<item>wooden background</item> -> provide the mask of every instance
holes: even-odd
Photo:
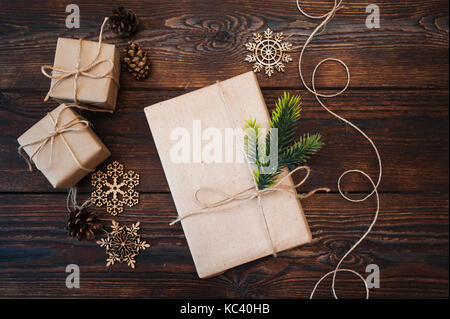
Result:
[[[316,281],[325,273],[333,269],[341,256],[365,231],[373,217],[375,200],[352,205],[337,194],[336,181],[341,172],[350,168],[361,168],[376,178],[377,162],[370,145],[352,129],[328,115],[302,86],[297,74],[297,61],[289,63],[285,74],[275,74],[271,79],[258,75],[267,105],[273,106],[275,99],[286,90],[304,97],[304,111],[299,133],[320,131],[327,145],[310,163],[313,169],[311,179],[301,190],[327,185],[334,191],[307,199],[303,204],[314,238],[311,244],[284,252],[277,258],[268,257],[233,269],[215,278],[204,280],[198,278],[180,225],[171,227],[167,224],[177,215],[143,111],[144,107],[250,70],[251,66],[243,61],[246,54],[244,46],[253,33],[269,27],[289,35],[294,46],[301,47],[317,23],[300,15],[293,0],[207,0],[121,1],[136,11],[142,24],[134,40],[148,50],[152,61],[151,78],[137,82],[125,70],[122,74],[117,113],[113,115],[89,115],[95,130],[112,152],[110,161],[117,160],[141,174],[140,203],[117,218],[122,223],[142,222],[142,237],[153,245],[137,258],[137,267],[133,272],[124,264],[105,269],[105,252],[93,242],[79,242],[68,237],[66,229],[65,190],[54,190],[39,172],[28,173],[25,162],[18,156],[16,138],[56,106],[55,102],[42,102],[50,81],[40,73],[40,65],[52,64],[57,37],[83,37],[95,40],[102,20],[119,1],[76,1],[81,11],[81,29],[65,29],[65,6],[73,1],[45,0],[0,0],[0,203],[0,297],[264,297],[307,298]],[[373,298],[449,297],[448,166],[448,2],[444,0],[377,0],[381,13],[381,28],[370,30],[365,27],[366,7],[371,1],[348,1],[323,34],[315,39],[305,55],[304,71],[308,76],[318,61],[326,57],[338,57],[348,63],[352,76],[350,89],[340,97],[326,101],[332,109],[357,124],[371,136],[380,149],[384,166],[384,175],[380,188],[381,206],[380,219],[369,236],[343,265],[364,274],[366,265],[376,263],[381,269],[381,288],[370,290]],[[326,65],[321,70],[317,85],[324,90],[338,88],[346,81],[341,67]],[[363,297],[363,285],[350,275],[338,275],[337,291],[341,297]],[[81,289],[65,288],[65,266],[71,263],[79,264],[81,271]],[[346,190],[360,196],[371,187],[357,176],[345,180]],[[331,8],[332,0],[303,1],[305,10],[312,13],[324,13]],[[317,297],[331,298],[329,279],[318,288]],[[107,31],[105,40],[123,48],[127,42]],[[84,199],[92,189],[87,178],[79,184]],[[299,49],[292,54],[297,60]]]

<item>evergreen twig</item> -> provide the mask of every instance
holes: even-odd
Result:
[[[303,164],[324,145],[319,134],[304,134],[296,143],[294,137],[298,122],[300,118],[302,109],[300,96],[290,96],[290,94],[285,92],[277,101],[276,106],[271,116],[270,127],[278,130],[278,166],[274,173],[262,173],[263,168],[270,164],[267,159],[270,148],[270,134],[266,134],[265,139],[265,144],[260,150],[258,144],[262,138],[262,129],[255,119],[247,121],[245,127],[247,131],[245,144],[247,155],[249,160],[257,166],[254,172],[254,178],[260,190],[267,188],[276,183],[277,179],[283,168],[287,168],[291,170],[298,166]]]

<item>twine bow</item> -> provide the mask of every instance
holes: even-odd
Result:
[[[319,191],[329,192],[330,188],[317,188],[305,194],[299,194],[295,191],[297,187],[299,187],[304,184],[309,177],[310,173],[310,168],[307,166],[300,166],[291,171],[286,175],[278,180],[279,181],[271,187],[260,190],[256,187],[251,187],[235,193],[229,194],[216,188],[204,187],[197,190],[194,194],[194,201],[200,206],[199,210],[190,212],[179,217],[170,223],[170,226],[186,218],[205,213],[212,209],[225,206],[234,202],[239,201],[243,202],[262,197],[274,192],[282,192],[290,194],[300,199],[304,199],[309,197]],[[300,170],[305,170],[307,175],[298,183],[294,185],[283,185],[281,184],[293,174]],[[204,191],[211,191],[224,197],[223,199],[211,202],[207,202],[200,199],[199,194]]]
[[[110,59],[106,59],[98,60],[101,50],[103,31],[105,25],[108,20],[106,16],[101,26],[96,54],[93,60],[87,65],[82,67],[80,66],[81,60],[82,39],[79,39],[78,54],[77,63],[73,69],[68,69],[57,67],[50,65],[45,65],[41,67],[41,72],[47,77],[54,80],[52,83],[48,92],[43,101],[47,101],[54,90],[62,81],[72,77],[74,78],[73,86],[74,96],[74,103],[78,104],[78,78],[81,76],[87,77],[93,79],[97,79],[110,78],[118,87],[119,85],[118,81],[112,75],[115,71],[114,62]],[[92,73],[92,69],[103,63],[108,63],[110,67],[104,72],[100,74],[96,74]],[[53,71],[50,73],[47,71]]]
[[[30,171],[32,171],[32,163],[34,162],[38,169],[43,170],[51,166],[53,159],[53,149],[56,137],[61,136],[63,142],[72,157],[76,163],[81,169],[89,172],[94,169],[86,168],[80,161],[74,151],[64,136],[65,133],[85,130],[90,126],[90,122],[79,117],[75,118],[60,126],[59,121],[62,113],[70,107],[80,107],[76,105],[64,105],[60,111],[56,119],[52,115],[51,113],[46,113],[53,126],[53,128],[46,136],[22,145],[18,149],[19,154],[24,158],[28,165]],[[40,156],[47,145],[50,145],[50,157],[47,166],[39,168],[38,164]],[[38,146],[33,153],[29,156],[23,151],[24,147],[38,144]],[[36,161],[33,160],[34,156],[38,158]]]

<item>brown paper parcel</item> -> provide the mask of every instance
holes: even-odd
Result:
[[[98,106],[99,108],[109,110],[112,112],[115,110],[118,91],[118,86],[120,74],[120,54],[116,46],[111,44],[102,43],[99,56],[95,61],[110,60],[114,63],[114,68],[111,74],[112,78],[106,77],[97,79],[82,75],[78,76],[77,83],[77,98],[79,103]],[[58,38],[53,67],[57,69],[71,70],[75,70],[78,60],[80,61],[79,69],[91,63],[95,59],[98,48],[98,42],[84,40],[64,38]],[[59,102],[74,102],[75,93],[74,86],[75,77],[71,76],[56,83],[56,79],[51,79],[51,86],[55,86],[49,95]],[[87,72],[92,75],[99,75],[107,73],[111,68],[111,64],[106,62],[98,64]],[[59,72],[53,71],[54,76]]]
[[[248,72],[219,83],[228,107],[227,111],[220,96],[218,83],[145,108],[146,115],[166,176],[179,217],[199,209],[194,200],[194,194],[198,189],[207,187],[219,189],[231,194],[253,186],[253,178],[246,163],[174,163],[171,159],[171,148],[176,141],[171,140],[171,133],[176,128],[186,128],[194,140],[193,120],[200,120],[202,128],[218,128],[224,136],[225,128],[243,128],[246,120],[255,118],[264,127],[269,127],[269,115],[254,72]],[[275,192],[261,198],[270,237],[268,236],[264,218],[258,208],[256,199],[233,203],[227,206],[219,207],[209,212],[187,218],[181,221],[186,238],[199,276],[202,278],[214,276],[228,269],[274,253],[271,239],[278,252],[311,242],[311,234],[299,200],[293,195],[282,192]],[[220,199],[216,196],[209,198],[204,194],[204,201],[212,201]],[[290,176],[284,183],[290,186],[294,185]],[[226,112],[230,112],[235,123],[230,123],[230,115]]]
[[[36,166],[45,176],[54,188],[67,188],[75,185],[90,172],[89,170],[82,169],[74,159],[65,143],[69,145],[83,167],[93,169],[110,156],[110,152],[107,148],[90,127],[83,128],[83,124],[77,124],[72,128],[81,130],[73,131],[69,131],[55,136],[54,143],[52,148],[49,143],[32,159]],[[71,109],[62,104],[48,114],[18,138],[18,142],[22,146],[47,137],[55,128],[53,121],[59,117],[59,122],[58,126],[62,126],[77,118],[85,119]],[[34,153],[40,144],[34,144],[24,147],[24,151],[30,156]]]

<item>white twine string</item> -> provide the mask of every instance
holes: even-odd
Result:
[[[341,269],[340,266],[346,258],[368,235],[371,231],[378,218],[380,201],[379,200],[378,187],[381,181],[382,173],[382,167],[381,158],[378,150],[371,138],[367,135],[356,125],[332,111],[322,102],[321,98],[330,98],[339,96],[347,90],[350,82],[350,72],[347,65],[341,59],[331,58],[327,58],[319,62],[315,67],[312,73],[311,87],[308,86],[303,76],[301,66],[303,55],[308,45],[313,39],[315,35],[322,33],[326,26],[333,18],[338,10],[343,9],[342,0],[334,0],[334,6],[329,12],[322,15],[312,15],[305,12],[301,7],[298,0],[296,0],[298,10],[305,16],[311,19],[316,19],[323,20],[314,30],[308,38],[303,47],[300,54],[298,66],[299,70],[299,75],[303,84],[307,90],[313,94],[320,105],[329,113],[355,129],[370,143],[376,154],[378,160],[379,170],[378,178],[376,184],[368,174],[361,170],[355,169],[344,171],[340,176],[337,183],[339,192],[342,197],[348,201],[353,202],[362,202],[366,200],[370,197],[375,194],[376,198],[376,209],[374,217],[366,232],[362,236],[345,254],[338,263],[335,269],[329,272],[320,278],[315,285],[309,298],[312,299],[317,288],[322,281],[329,276],[333,274],[332,283],[332,290],[334,298],[338,299],[335,289],[336,276],[338,272],[348,272],[354,274],[364,283],[366,292],[366,299],[369,299],[369,288],[364,278],[357,272],[351,269]],[[315,85],[315,79],[316,73],[320,66],[328,61],[335,62],[343,66],[346,72],[347,77],[347,81],[344,87],[339,92],[332,94],[324,94],[317,91]],[[344,194],[341,187],[341,182],[343,177],[351,173],[359,173],[368,179],[373,188],[371,192],[363,198],[359,199],[353,199]]]
[[[78,205],[77,198],[78,189],[74,186],[69,189],[68,195],[66,201],[66,207],[68,212],[70,213],[77,210],[80,211],[93,205],[94,203],[91,198],[85,201],[82,205]]]

